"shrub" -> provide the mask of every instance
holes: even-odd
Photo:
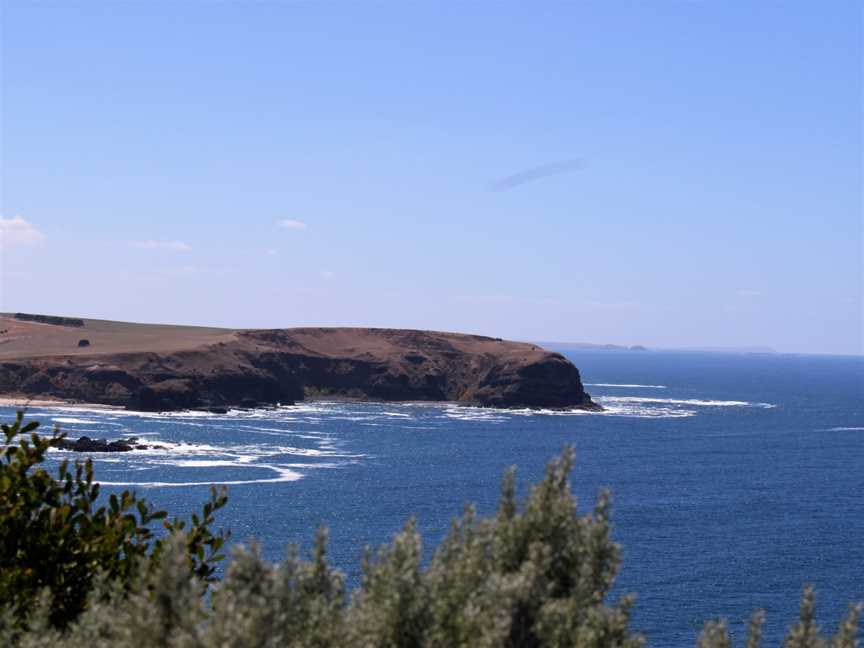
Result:
[[[349,596],[342,575],[327,563],[326,532],[319,529],[311,556],[303,560],[297,547],[289,547],[286,558],[277,566],[263,560],[257,547],[238,547],[223,579],[205,592],[212,571],[205,569],[194,539],[196,525],[187,533],[175,525],[154,552],[134,552],[121,579],[110,568],[92,569],[81,614],[64,628],[53,622],[55,590],[48,588],[30,595],[26,606],[0,608],[0,645],[114,648],[316,647],[421,648],[469,647],[636,648],[645,640],[629,628],[630,596],[613,603],[607,601],[619,564],[619,550],[609,537],[609,495],[602,493],[592,513],[579,517],[567,477],[572,466],[573,452],[569,449],[548,465],[544,479],[533,487],[523,505],[516,503],[514,472],[505,475],[497,514],[480,519],[469,505],[424,568],[421,540],[413,519],[377,553],[366,550],[361,586]],[[857,648],[856,635],[861,608],[853,606],[833,640],[821,638],[815,624],[813,591],[804,591],[799,623],[790,629],[784,648]],[[697,648],[728,648],[731,644],[724,622],[709,622],[697,640]],[[763,614],[755,614],[751,626],[747,648],[759,648]],[[27,629],[22,631],[21,615],[26,615]]]
[[[19,412],[14,423],[2,425],[3,444],[0,448],[0,600],[14,611],[16,619],[25,620],[29,608],[45,589],[50,594],[51,606],[49,618],[52,625],[64,627],[84,610],[94,575],[99,571],[107,581],[129,584],[136,573],[141,559],[157,560],[165,547],[165,537],[156,538],[152,526],[160,520],[168,535],[186,530],[184,550],[191,572],[204,581],[212,579],[226,534],[210,532],[214,512],[226,504],[226,494],[213,491],[200,516],[194,514],[189,528],[182,519],[167,520],[167,515],[130,491],[110,495],[105,505],[97,505],[101,488],[94,481],[92,461],[61,462],[56,479],[40,466],[50,448],[59,446],[65,435],[55,429],[51,437],[41,437],[36,432],[38,422],[23,423],[23,413]]]
[[[856,638],[863,605],[850,605],[847,616],[843,619],[835,635],[830,639],[822,636],[815,622],[815,594],[812,587],[807,586],[803,590],[798,623],[789,628],[783,643],[783,648],[858,648],[860,643]],[[732,644],[725,621],[709,621],[705,626],[697,641],[697,648],[731,648]],[[756,611],[751,618],[746,643],[747,648],[757,648],[761,645],[762,629],[765,618],[763,611]]]

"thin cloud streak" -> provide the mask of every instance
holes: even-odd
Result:
[[[563,174],[573,172],[586,166],[583,161],[576,159],[570,159],[553,162],[530,168],[509,176],[500,179],[492,183],[489,187],[490,191],[499,192],[507,191],[522,185],[542,179],[550,176]]]
[[[191,246],[181,241],[142,240],[131,242],[132,247],[140,249],[147,249],[151,250],[155,249],[159,249],[178,252],[184,252],[192,250]]]
[[[306,223],[302,221],[291,219],[283,219],[278,222],[278,226],[283,229],[302,230],[306,229],[307,227]]]
[[[483,304],[490,305],[494,304],[507,305],[522,305],[553,306],[562,304],[559,300],[554,299],[523,297],[511,295],[458,295],[454,298],[458,301],[479,304]]]

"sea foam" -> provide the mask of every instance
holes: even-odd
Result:
[[[584,386],[613,388],[636,388],[659,389],[667,389],[667,385],[654,385],[632,384],[597,383],[585,383]]]
[[[687,399],[670,399],[630,396],[615,397],[607,396],[596,397],[601,404],[606,403],[651,403],[706,407],[749,407],[772,408],[777,406],[770,403],[729,400]]]

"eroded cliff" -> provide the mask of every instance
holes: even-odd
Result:
[[[259,330],[199,329],[85,320],[82,328],[4,318],[0,328],[0,394],[62,399],[114,405],[148,411],[290,403],[309,398],[351,398],[386,401],[450,401],[484,406],[511,407],[597,408],[583,388],[577,368],[564,357],[531,344],[463,334],[411,330],[354,328],[306,328]],[[86,335],[90,345],[80,348],[77,341]]]

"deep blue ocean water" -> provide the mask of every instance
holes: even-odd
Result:
[[[546,461],[570,443],[578,455],[572,481],[582,511],[589,511],[600,488],[612,489],[614,538],[623,545],[623,563],[615,593],[638,593],[632,626],[647,634],[651,646],[692,646],[704,620],[724,616],[741,641],[744,625],[756,606],[767,611],[766,635],[775,643],[796,616],[801,584],[814,583],[821,625],[833,629],[851,600],[864,600],[864,358],[606,351],[568,353],[579,368],[591,394],[608,409],[602,414],[506,411],[423,404],[312,403],[294,407],[214,415],[196,414],[144,415],[84,408],[31,408],[29,416],[58,424],[71,436],[114,438],[133,435],[163,445],[163,449],[131,454],[94,456],[96,472],[110,490],[137,484],[156,505],[178,513],[190,512],[207,498],[210,483],[229,483],[230,502],[218,518],[238,542],[257,537],[268,557],[277,561],[289,541],[309,545],[318,524],[330,527],[332,560],[356,582],[362,546],[387,542],[411,514],[417,517],[427,551],[431,551],[469,500],[484,514],[495,510],[502,471],[516,464],[522,490],[541,477]],[[0,408],[5,420],[13,414],[11,408]]]

